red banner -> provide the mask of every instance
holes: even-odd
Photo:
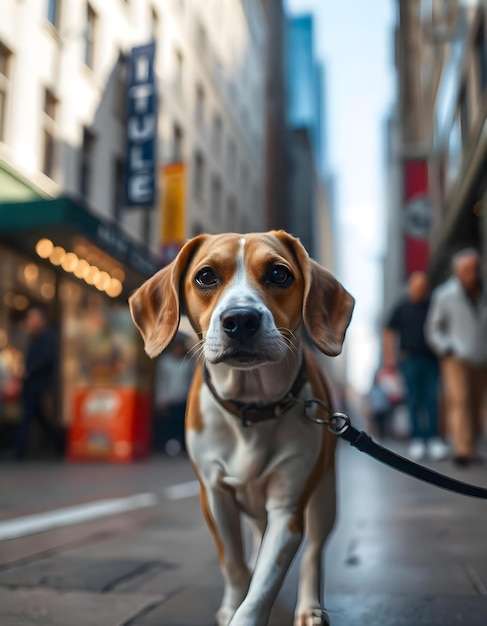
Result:
[[[407,276],[416,271],[426,271],[428,267],[430,250],[429,237],[431,227],[432,211],[429,199],[428,178],[428,164],[426,159],[416,159],[404,161],[404,207],[405,267]]]

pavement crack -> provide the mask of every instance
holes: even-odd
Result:
[[[143,563],[129,572],[111,581],[101,589],[101,593],[106,593],[117,590],[122,585],[134,579],[143,577],[149,574],[154,574],[163,569],[170,567],[169,564],[158,562],[149,562],[147,563]]]
[[[155,608],[160,604],[168,599],[167,596],[161,596],[149,602],[139,611],[120,624],[120,626],[130,626],[135,624],[142,618],[146,616]]]

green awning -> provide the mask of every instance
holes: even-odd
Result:
[[[11,245],[35,258],[35,245],[40,238],[47,238],[69,250],[74,237],[81,236],[104,253],[114,258],[128,270],[126,288],[133,288],[160,268],[159,262],[149,249],[135,241],[115,223],[97,217],[78,202],[68,197],[61,197],[54,199],[44,199],[25,202],[0,203],[0,242]]]

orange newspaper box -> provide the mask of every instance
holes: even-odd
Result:
[[[94,461],[127,462],[148,457],[150,449],[150,412],[151,404],[149,395],[142,393],[133,387],[91,387],[77,390],[74,394],[72,422],[69,430],[68,447],[68,459],[75,461]]]

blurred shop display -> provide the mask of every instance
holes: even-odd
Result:
[[[0,401],[0,447],[8,447],[21,418],[21,383],[28,340],[24,324],[25,313],[30,306],[38,304],[47,309],[51,323],[59,333],[59,369],[51,418],[67,430],[68,456],[71,460],[106,460],[123,462],[146,456],[149,452],[153,374],[151,362],[145,357],[140,339],[131,319],[127,304],[127,294],[158,269],[158,265],[146,248],[135,242],[114,224],[100,220],[78,203],[68,198],[0,205]],[[41,442],[30,441],[35,450]]]
[[[99,294],[86,294],[78,285],[68,284],[61,291],[64,313],[63,320],[63,350],[65,402],[64,413],[72,411],[72,420],[69,432],[68,457],[77,460],[96,458],[117,461],[125,461],[148,456],[150,444],[150,430],[149,425],[151,372],[147,370],[148,360],[139,358],[140,346],[126,305],[118,304],[107,305]]]
[[[54,273],[42,267],[0,245],[1,270],[0,275],[0,449],[5,450],[13,447],[15,434],[22,417],[22,387],[27,349],[29,340],[24,324],[25,316],[28,307],[34,304],[44,305],[52,314],[52,302],[55,291],[55,277]]]

